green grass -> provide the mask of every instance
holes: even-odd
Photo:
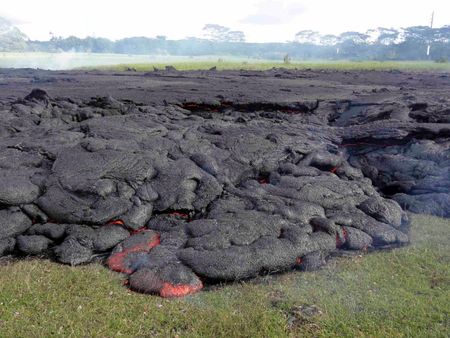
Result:
[[[32,52],[16,53],[0,52],[0,67],[25,67],[49,69],[95,69],[119,71],[129,68],[134,68],[139,71],[152,71],[154,67],[162,69],[169,64],[180,70],[205,70],[215,66],[220,70],[237,70],[241,69],[254,70],[264,70],[276,67],[283,67],[291,69],[326,69],[347,71],[352,70],[389,70],[426,71],[435,71],[450,72],[450,62],[439,63],[432,61],[349,61],[343,60],[333,61],[327,60],[303,61],[294,59],[290,64],[284,64],[281,59],[277,61],[228,56],[205,56],[197,57],[150,55],[137,55],[98,53],[76,53],[72,52],[58,53]]]
[[[91,337],[133,336],[146,337],[160,336],[199,337],[278,337],[288,336],[315,337],[448,337],[450,333],[450,221],[428,216],[413,216],[412,245],[400,249],[334,260],[323,270],[310,273],[292,272],[277,276],[262,277],[255,281],[230,284],[181,299],[170,300],[130,292],[121,285],[121,277],[96,264],[80,267],[69,267],[41,260],[24,260],[0,266],[0,337],[50,337],[54,336]]]
[[[138,71],[151,71],[155,68],[162,69],[168,65],[172,65],[178,70],[186,71],[191,70],[206,70],[215,67],[219,70],[265,70],[277,67],[281,67],[289,69],[338,70],[342,71],[361,70],[394,70],[417,71],[435,71],[450,72],[450,63],[438,63],[430,61],[404,61],[400,62],[394,61],[328,61],[302,62],[292,62],[286,65],[282,62],[250,60],[248,61],[187,61],[140,63],[131,63],[91,67],[85,67],[84,69],[123,71],[129,68],[133,68]]]

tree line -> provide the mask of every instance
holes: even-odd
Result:
[[[203,38],[191,37],[179,40],[171,40],[162,35],[153,38],[145,37],[131,37],[114,41],[104,38],[91,37],[83,38],[72,36],[66,38],[54,37],[47,41],[29,41],[18,29],[9,29],[9,34],[2,34],[0,20],[0,51],[66,52],[110,53],[144,55],[202,56],[206,55],[229,56],[282,60],[287,55],[293,59],[310,60],[314,59],[331,60],[347,59],[354,60],[432,60],[447,61],[450,57],[450,26],[435,28],[416,26],[398,30],[393,29],[379,28],[364,33],[354,32],[346,32],[339,35],[322,35],[313,31],[302,31],[297,33],[292,41],[281,43],[251,43],[245,42],[245,34],[240,31],[233,31],[226,27],[212,24],[205,25]],[[429,56],[427,52],[429,45]]]

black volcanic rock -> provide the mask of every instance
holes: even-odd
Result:
[[[41,89],[33,89],[31,93],[26,96],[25,97],[24,99],[28,101],[47,102],[51,99],[50,98],[47,93],[47,92]]]
[[[393,247],[408,244],[409,221],[403,208],[448,217],[450,213],[450,127],[443,115],[447,101],[441,98],[440,103],[414,104],[419,99],[401,95],[396,101],[389,100],[394,90],[368,91],[368,97],[347,99],[326,97],[293,101],[254,100],[242,99],[229,87],[223,87],[222,101],[212,100],[217,94],[208,92],[207,99],[195,97],[180,99],[180,89],[174,89],[174,101],[157,102],[163,93],[156,92],[154,102],[143,103],[111,96],[75,99],[48,95],[45,91],[35,90],[23,100],[3,100],[0,104],[0,179],[3,189],[0,193],[0,254],[19,252],[38,255],[46,254],[63,263],[75,265],[89,262],[95,257],[107,257],[106,264],[113,270],[129,275],[131,289],[168,297],[181,296],[197,291],[210,281],[232,281],[290,269],[313,270],[325,264],[328,256],[340,250],[361,250]],[[260,91],[267,90],[267,81],[286,81],[301,75],[293,71],[275,70],[261,73],[245,72],[246,81],[260,82]],[[216,83],[215,76],[243,77],[241,73],[212,72],[208,81]],[[176,77],[174,72],[162,72],[144,78],[171,76]],[[196,73],[176,72],[180,82]],[[273,95],[295,95],[284,91]],[[377,94],[384,97],[374,103]]]
[[[38,235],[30,235],[22,236],[22,235],[17,237],[17,241],[16,243],[18,250],[25,254],[32,255],[37,255],[45,252],[48,248],[51,243],[51,240],[44,236]]]
[[[14,237],[26,231],[32,224],[31,220],[23,213],[18,208],[14,207],[2,209],[0,211],[0,239],[5,239],[9,237]]]

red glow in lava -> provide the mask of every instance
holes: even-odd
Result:
[[[338,248],[342,247],[342,246],[346,241],[348,237],[348,233],[345,228],[342,228],[342,232],[344,240],[342,241],[338,233],[336,233],[336,247]]]
[[[269,180],[266,178],[259,178],[258,181],[260,184],[264,185],[269,183]]]
[[[190,109],[199,109],[200,107],[201,106],[195,103],[184,103],[183,106],[183,108]]]
[[[120,220],[111,220],[106,223],[106,225],[118,225],[123,226],[124,224],[124,222],[123,221],[119,219]]]
[[[146,227],[142,227],[135,230],[133,230],[129,233],[132,235],[133,235],[146,231],[147,229]]]
[[[394,145],[396,144],[388,143],[378,143],[360,142],[356,142],[358,143],[353,143],[341,144],[340,147],[350,147],[348,148],[355,147],[369,146],[384,147],[389,147]]]
[[[333,167],[330,171],[331,173],[335,174],[338,168],[337,167]]]
[[[196,292],[202,289],[203,285],[200,281],[199,284],[190,285],[186,284],[174,285],[170,283],[164,281],[163,286],[159,292],[161,297],[165,298],[182,297]]]
[[[187,218],[185,219],[189,218],[189,215],[186,213],[178,211],[174,211],[168,214],[171,216],[176,217]]]
[[[136,245],[130,248],[124,249],[123,251],[119,252],[113,254],[108,258],[106,263],[111,270],[127,274],[132,274],[130,273],[134,272],[125,265],[125,260],[128,254],[132,253],[143,252],[148,252],[153,248],[160,244],[160,235],[158,234],[149,241],[149,242]]]
[[[348,237],[348,233],[346,229],[344,228],[342,228],[343,235],[346,240]]]

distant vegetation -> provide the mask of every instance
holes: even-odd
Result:
[[[4,19],[0,17],[0,51],[22,51],[28,48],[28,40],[27,36],[18,29],[10,24],[9,22]]]
[[[445,63],[450,57],[450,26],[435,28],[420,26],[398,29],[376,28],[365,33],[353,32],[346,32],[339,35],[322,35],[310,30],[298,32],[292,41],[284,43],[246,43],[244,32],[234,31],[226,27],[213,24],[209,24],[204,27],[204,38],[191,37],[181,40],[169,40],[164,36],[158,36],[154,38],[144,37],[133,37],[112,41],[108,39],[89,37],[81,39],[73,36],[66,38],[54,37],[47,41],[29,41],[26,36],[5,20],[0,18],[0,52],[74,52],[148,55],[191,56],[195,57],[208,55],[242,57],[275,60],[282,60],[287,55],[293,60],[438,60]],[[431,54],[427,56],[427,49],[430,44]]]

